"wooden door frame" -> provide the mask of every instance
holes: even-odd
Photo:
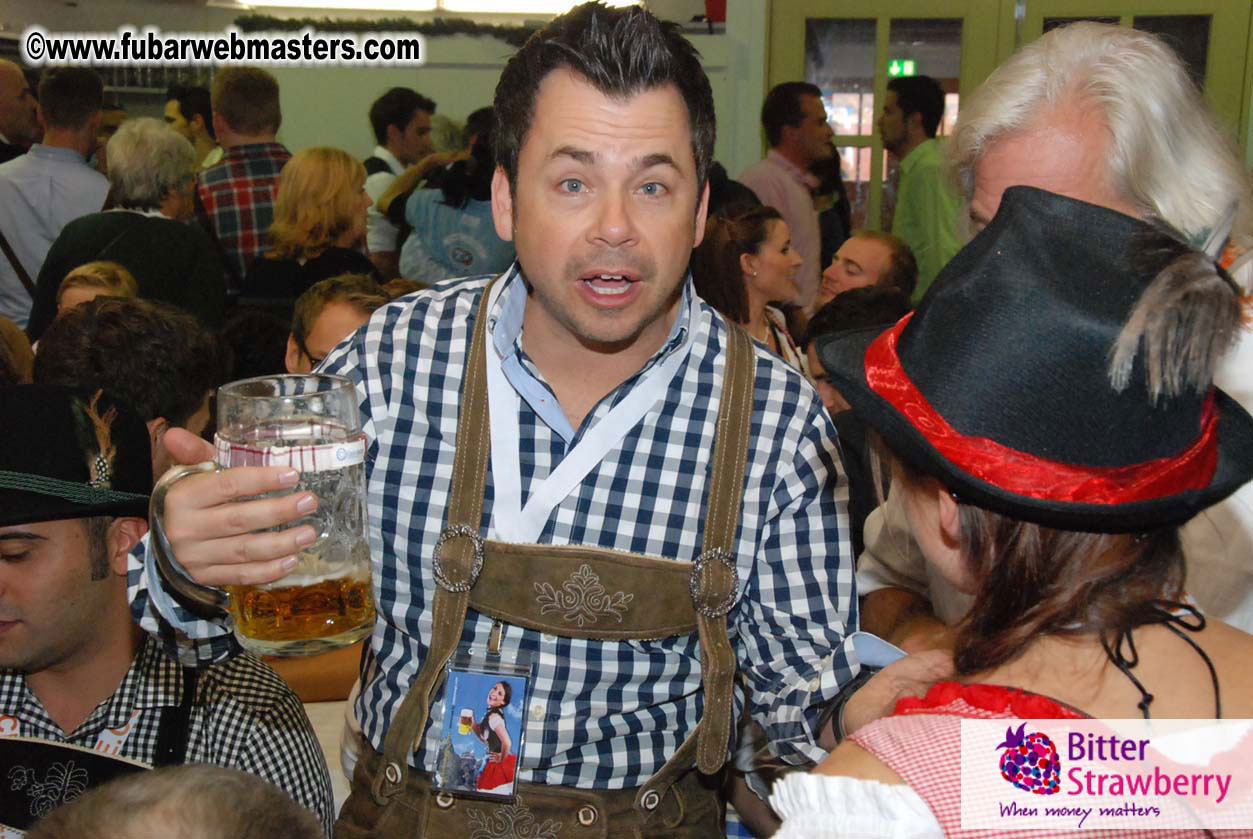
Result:
[[[1253,91],[1253,69],[1248,62],[1253,48],[1253,35],[1250,24],[1253,19],[1253,5],[1246,0],[1114,0],[1026,0],[1026,14],[1022,22],[1021,45],[1038,38],[1042,32],[1044,17],[1118,17],[1122,26],[1131,26],[1134,17],[1145,15],[1210,15],[1212,20],[1207,55],[1204,89],[1206,100],[1214,111],[1240,138],[1242,146],[1248,142],[1249,98]]]
[[[963,20],[959,83],[961,91],[973,91],[997,65],[1002,41],[999,31],[1006,1],[1012,10],[1013,0],[892,0],[890,7],[867,3],[863,0],[777,0],[771,4],[767,87],[804,78],[805,23],[809,18],[846,18],[876,21],[876,53],[873,91],[877,114],[886,91],[887,78],[886,63],[892,19],[958,18]],[[882,192],[882,144],[874,130],[869,137],[837,137],[837,146],[871,149],[871,184],[866,213],[866,227],[878,229]]]

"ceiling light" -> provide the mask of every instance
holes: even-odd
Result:
[[[440,11],[467,13],[562,14],[578,4],[579,0],[261,0],[257,2],[243,1],[239,4],[256,9],[269,7],[302,8],[313,10],[330,9],[372,11],[405,11],[409,12]],[[608,6],[620,6],[638,5],[639,0],[606,0]]]
[[[437,9],[437,0],[263,0],[263,2],[245,2],[254,9],[272,7],[295,8],[307,8],[313,10],[329,9],[375,11],[431,11]]]
[[[464,12],[527,14],[562,14],[579,4],[580,0],[440,0],[440,8],[447,11]],[[638,0],[608,0],[607,5],[620,7],[638,4]]]

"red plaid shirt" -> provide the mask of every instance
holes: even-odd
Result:
[[[280,171],[292,154],[280,143],[261,143],[238,146],[227,151],[218,163],[202,172],[199,177],[197,211],[199,221],[220,246],[224,259],[229,287],[237,293],[248,266],[263,248],[266,232],[272,222],[277,179]]]

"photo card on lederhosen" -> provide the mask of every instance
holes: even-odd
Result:
[[[473,657],[463,652],[454,657],[446,669],[442,719],[436,723],[440,728],[441,743],[433,776],[433,788],[460,796],[483,798],[500,801],[512,801],[515,795],[515,784],[524,733],[524,716],[531,678],[530,662],[503,661],[497,656]]]

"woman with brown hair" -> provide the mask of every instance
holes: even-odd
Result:
[[[487,699],[487,708],[481,720],[472,723],[472,732],[488,746],[486,762],[477,780],[477,790],[510,791],[515,780],[517,757],[506,725],[504,709],[511,703],[512,688],[508,681],[500,680],[490,689]]]
[[[964,835],[960,802],[961,718],[1246,718],[1253,715],[1252,636],[1200,614],[1186,593],[1178,526],[1253,478],[1253,418],[1212,384],[1212,367],[1240,328],[1240,302],[1234,284],[1209,258],[1150,225],[1113,211],[1024,186],[1007,190],[995,220],[944,268],[918,309],[881,335],[871,331],[820,338],[818,352],[828,376],[892,453],[895,492],[903,493],[908,520],[926,559],[942,577],[975,599],[956,633],[955,680],[934,685],[924,698],[900,701],[893,715],[861,727],[811,775],[791,775],[777,786],[771,800],[786,818],[780,837]],[[1201,830],[1181,830],[1153,836],[1201,836]]]
[[[273,222],[268,232],[270,249],[252,263],[244,281],[241,303],[268,304],[288,311],[298,296],[318,281],[343,274],[362,274],[375,277],[374,264],[357,248],[365,233],[366,211],[372,202],[364,190],[366,174],[363,165],[343,150],[327,147],[314,147],[297,152],[284,166],[278,180]]]
[[[807,365],[802,354],[790,337],[783,313],[770,304],[793,301],[798,292],[796,273],[804,259],[791,246],[789,228],[777,210],[767,205],[731,209],[729,215],[715,215],[708,220],[703,241],[693,252],[691,270],[697,293],[728,319],[745,327],[753,338],[808,376]]]

